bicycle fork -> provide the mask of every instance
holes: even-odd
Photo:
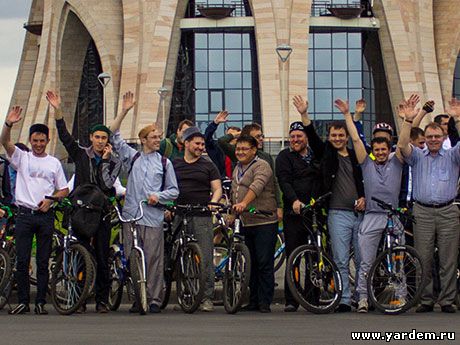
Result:
[[[142,280],[138,281],[138,283],[146,283],[146,272],[145,257],[143,249],[138,245],[137,230],[136,226],[132,224],[131,228],[133,235],[133,249],[131,250],[137,250],[141,257],[142,276]]]

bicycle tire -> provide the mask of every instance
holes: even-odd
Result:
[[[282,266],[285,261],[286,257],[286,252],[285,247],[280,254],[277,257],[275,256],[274,272],[277,272]],[[277,240],[275,248],[275,254],[279,247],[285,244],[285,240],[284,233],[280,232],[281,233],[277,233]]]
[[[203,264],[203,257],[201,249],[197,243],[189,242],[186,245],[182,253],[182,257],[177,262],[176,273],[177,271],[176,287],[178,302],[182,310],[186,313],[192,313],[196,311],[202,300],[204,293],[205,280]]]
[[[231,251],[231,255],[225,267],[225,277],[223,283],[223,297],[224,307],[227,313],[232,314],[236,313],[240,308],[243,301],[247,295],[251,271],[251,263],[249,250],[245,244],[241,243],[235,243]]]
[[[11,276],[13,268],[13,266],[11,258],[9,254],[5,249],[1,248],[0,249],[0,292],[9,280]]]
[[[415,249],[409,246],[396,246],[391,249],[390,257],[395,271],[390,274],[388,270],[387,256],[389,252],[388,250],[382,252],[377,257],[370,269],[367,280],[368,288],[368,298],[378,311],[388,314],[398,314],[403,313],[411,308],[419,301],[425,282],[422,261]],[[402,258],[404,260],[402,266],[400,263]],[[396,260],[399,262],[392,262]]]
[[[162,302],[160,306],[160,309],[164,309],[167,307],[171,295],[172,281],[173,280],[171,272],[165,272],[164,275],[164,280],[163,295]]]
[[[323,262],[323,267],[322,271],[318,271],[318,258],[319,254],[316,247],[309,245],[302,245],[294,250],[288,259],[286,270],[286,275],[289,288],[294,298],[302,307],[311,312],[317,314],[323,314],[333,312],[340,302],[342,294],[342,282],[339,270],[334,262],[327,253],[322,252]],[[300,271],[303,267],[304,271]]]
[[[139,309],[139,315],[145,315],[148,309],[147,300],[146,281],[143,270],[142,265],[142,257],[138,250],[134,248],[131,250],[129,266],[133,286],[135,302]]]
[[[108,260],[109,266],[109,275],[110,285],[108,301],[108,306],[111,311],[117,311],[121,303],[122,299],[124,283],[123,278],[123,274],[121,266],[121,257],[119,252],[117,252],[112,248],[110,251]]]
[[[67,275],[64,274],[63,266],[64,252],[60,253],[57,260],[56,265],[52,273],[51,288],[51,299],[54,307],[57,312],[62,315],[70,315],[77,311],[86,301],[90,293],[90,289],[95,276],[94,267],[92,263],[92,256],[84,246],[77,243],[69,245],[66,261],[66,266]]]

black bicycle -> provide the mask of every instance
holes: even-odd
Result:
[[[371,197],[383,209],[387,211],[387,222],[383,234],[384,240],[379,254],[370,269],[367,280],[368,284],[368,297],[377,310],[390,314],[397,314],[402,313],[408,310],[418,303],[425,281],[425,277],[421,258],[413,247],[401,243],[402,235],[404,231],[403,227],[398,227],[396,217],[412,217],[408,214],[407,209],[395,208],[391,205],[379,199]]]
[[[173,280],[176,280],[176,291],[179,305],[184,312],[188,313],[192,313],[196,311],[200,304],[204,294],[205,279],[201,249],[193,236],[187,228],[190,216],[196,212],[209,212],[208,206],[182,205],[167,204],[162,206],[182,219],[179,225],[174,230],[170,225],[165,232],[165,240],[164,247],[165,257],[164,268],[165,266],[164,277],[165,285],[161,308],[164,309],[168,305]]]
[[[311,312],[320,314],[333,312],[341,300],[342,292],[342,282],[339,270],[331,257],[327,252],[327,241],[325,231],[326,224],[320,224],[318,218],[321,212],[325,202],[331,193],[328,193],[315,200],[313,199],[301,209],[301,215],[305,218],[311,217],[311,229],[307,227],[309,240],[308,244],[300,246],[294,250],[288,259],[286,269],[286,275],[289,289],[297,302],[303,307]]]

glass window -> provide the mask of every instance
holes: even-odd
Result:
[[[252,73],[250,72],[244,72],[243,75],[243,88],[252,88]]]
[[[349,70],[362,70],[362,54],[361,50],[349,50],[348,53],[348,66]]]
[[[204,89],[208,88],[208,74],[206,73],[197,73],[199,72],[195,73],[195,88],[200,89]]]
[[[315,73],[313,72],[308,72],[308,89],[310,89],[314,88],[315,83],[314,82],[314,77]]]
[[[199,34],[195,34],[195,48],[197,49],[202,48],[206,49],[207,47],[207,34],[201,34],[197,33]]]
[[[348,98],[348,89],[334,89],[333,92],[333,101],[335,101],[337,99],[347,100]],[[334,105],[333,110],[333,111],[337,113],[340,112]]]
[[[207,51],[205,50],[196,50],[195,53],[195,71],[206,71],[208,70],[207,57]]]
[[[334,33],[332,36],[332,48],[346,48],[347,46],[347,33]]]
[[[349,72],[349,87],[352,88],[361,88],[362,86],[362,72]]]
[[[243,109],[242,104],[242,90],[225,90],[225,101],[226,109],[231,113],[241,113]]]
[[[209,74],[209,87],[212,88],[224,88],[224,73],[220,72],[216,73],[217,72],[212,72],[210,73]]]
[[[329,33],[318,33],[314,35],[314,45],[315,49],[322,48],[330,48],[331,46],[331,34]]]
[[[223,108],[223,91],[210,91],[210,97],[211,105],[209,111],[212,112],[218,112],[222,110]]]
[[[242,37],[242,47],[244,48],[248,48],[246,49],[250,48],[250,37],[248,33],[246,33],[241,35]]]
[[[315,88],[331,88],[332,86],[332,73],[330,72],[316,72],[315,75]]]
[[[315,70],[331,70],[331,51],[329,50],[315,50]]]
[[[308,54],[308,70],[313,70],[314,68],[314,60],[313,55],[314,57],[313,50],[314,49],[309,49]]]
[[[209,71],[223,71],[223,50],[209,50]]]
[[[243,70],[246,71],[250,71],[252,67],[251,66],[251,51],[249,50],[243,50]]]
[[[243,110],[245,113],[249,113],[252,112],[253,107],[252,90],[244,90],[243,93]]]
[[[210,33],[209,36],[209,48],[212,49],[219,48],[223,48],[223,44],[224,40],[223,33]]]
[[[308,91],[308,101],[309,105],[308,110],[310,112],[314,112],[315,110],[315,103],[314,90],[310,89]]]
[[[236,48],[240,49],[241,47],[242,42],[241,38],[241,34],[226,34],[224,35],[225,43],[225,48]]]
[[[315,112],[328,112],[328,113],[332,112],[332,90],[328,90],[316,89],[315,92]]]
[[[332,51],[333,59],[333,70],[347,70],[347,51],[344,49],[337,49]]]
[[[241,70],[242,66],[241,61],[241,51],[239,50],[227,50],[225,54],[225,70],[228,71],[234,71]]]
[[[350,104],[353,104],[358,100],[362,98],[363,98],[362,91],[361,89],[350,89],[349,92],[349,100]]]
[[[333,72],[333,87],[336,88],[344,88],[348,87],[348,85],[347,72]]]
[[[241,72],[226,72],[225,75],[225,87],[226,89],[231,88],[242,88],[242,83]]]
[[[348,48],[362,48],[362,44],[361,43],[362,41],[361,36],[362,34],[358,32],[354,33],[348,33]]]
[[[199,113],[208,113],[209,109],[208,108],[208,91],[206,90],[196,90],[195,93],[195,100],[196,112]]]

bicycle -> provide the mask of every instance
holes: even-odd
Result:
[[[405,312],[414,306],[419,300],[425,280],[422,262],[418,253],[413,247],[406,245],[400,243],[400,234],[404,232],[399,230],[395,224],[394,217],[398,216],[405,217],[410,217],[407,213],[407,209],[396,209],[391,205],[379,199],[372,197],[373,201],[377,202],[379,206],[387,212],[387,222],[383,234],[383,243],[380,254],[376,258],[369,271],[367,280],[368,286],[368,297],[377,310],[389,314],[397,314]]]
[[[223,245],[220,246],[223,256],[215,267],[215,274],[216,280],[223,280],[223,299],[224,307],[227,313],[232,314],[236,313],[240,308],[244,298],[247,294],[249,284],[251,268],[250,251],[244,243],[244,237],[240,234],[241,221],[239,215],[236,215],[233,227],[228,226],[222,212],[227,212],[231,210],[231,206],[215,203],[208,203],[212,206],[216,206],[214,210],[223,238]],[[253,210],[247,211],[254,214],[263,212]]]
[[[137,231],[136,222],[143,218],[143,204],[147,204],[146,200],[139,201],[139,216],[129,219],[123,217],[118,205],[113,205],[119,219],[123,223],[129,224],[129,229],[132,233],[132,249],[128,261],[125,256],[123,241],[123,230],[119,234],[119,244],[113,245],[109,257],[109,261],[111,285],[109,296],[109,308],[114,311],[118,309],[121,302],[123,291],[123,287],[127,285],[128,296],[133,297],[141,315],[146,315],[148,308],[146,278],[146,269],[144,252],[139,242]]]
[[[192,234],[187,230],[188,222],[188,217],[194,212],[206,212],[209,210],[207,206],[193,205],[180,205],[169,204],[161,206],[171,212],[179,214],[182,218],[181,222],[174,231],[170,225],[165,233],[165,242],[164,249],[165,253],[164,272],[165,285],[161,309],[164,309],[168,304],[171,292],[172,282],[175,277],[176,283],[176,290],[179,304],[182,310],[187,313],[192,313],[196,311],[200,304],[204,294],[205,279],[202,258],[203,257],[201,249]]]
[[[14,223],[15,214],[10,206],[0,205],[0,208],[5,212],[6,222],[2,227],[0,231],[0,311],[7,304],[13,288],[15,284],[15,278],[14,273],[15,269],[16,253],[14,245],[14,239],[13,235],[15,222]]]
[[[286,258],[285,243],[285,239],[283,229],[279,226],[278,230],[274,256],[275,261],[274,268],[274,272],[277,272],[282,266]]]
[[[72,314],[85,304],[87,299],[92,292],[95,282],[95,264],[92,256],[86,247],[74,236],[71,222],[69,222],[68,231],[66,235],[59,231],[55,231],[54,236],[56,243],[56,260],[55,265],[52,271],[52,277],[50,283],[50,289],[51,299],[54,307],[59,314],[66,315]],[[61,200],[53,197],[46,197],[56,202],[54,207],[65,212],[71,211],[73,207],[69,199],[65,198]],[[90,207],[83,205],[78,205],[81,207]]]
[[[340,301],[342,294],[342,282],[339,270],[331,257],[326,251],[327,243],[325,233],[322,226],[318,223],[318,215],[321,211],[321,208],[331,193],[320,196],[317,200],[312,199],[309,204],[305,205],[301,210],[301,214],[305,219],[310,212],[312,217],[311,229],[307,229],[309,233],[309,237],[308,244],[300,246],[294,250],[288,259],[286,269],[286,275],[289,289],[297,302],[303,307],[309,311],[317,314],[330,313],[336,308]]]

